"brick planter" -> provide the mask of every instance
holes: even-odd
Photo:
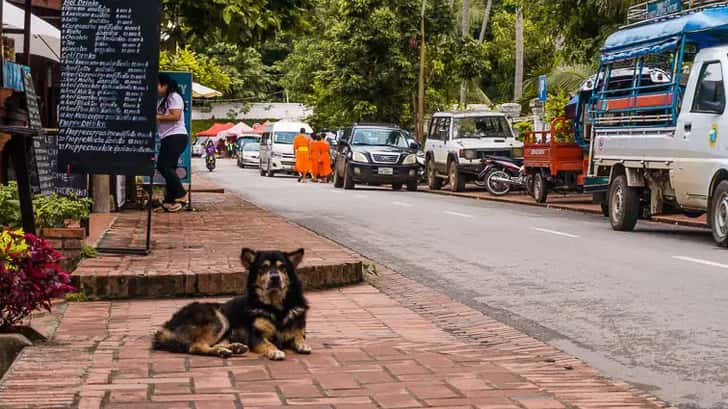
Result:
[[[86,229],[79,227],[68,227],[64,228],[43,228],[40,233],[40,237],[48,241],[51,246],[67,258],[61,262],[62,267],[68,271],[73,271],[81,258],[81,250],[84,244],[84,240],[86,236]]]

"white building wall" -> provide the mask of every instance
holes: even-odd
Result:
[[[314,113],[311,108],[298,103],[260,103],[248,104],[245,111],[243,110],[244,104],[233,102],[211,102],[209,107],[192,106],[192,120],[231,120],[262,119],[267,119],[280,120],[284,119],[297,120],[302,120]]]

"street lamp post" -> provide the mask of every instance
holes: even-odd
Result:
[[[425,72],[425,58],[426,54],[425,47],[426,47],[425,40],[425,14],[426,0],[422,0],[421,17],[420,28],[421,32],[419,73],[418,96],[417,121],[417,130],[416,132],[417,138],[420,143],[424,143],[424,102],[425,86],[424,82]]]

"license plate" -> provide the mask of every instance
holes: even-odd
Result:
[[[379,168],[378,173],[381,175],[393,175],[394,171],[393,168]]]

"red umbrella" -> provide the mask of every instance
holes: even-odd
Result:
[[[215,137],[221,132],[228,130],[236,125],[232,123],[226,123],[224,124],[215,124],[210,128],[204,131],[198,132],[195,136],[200,136]]]

